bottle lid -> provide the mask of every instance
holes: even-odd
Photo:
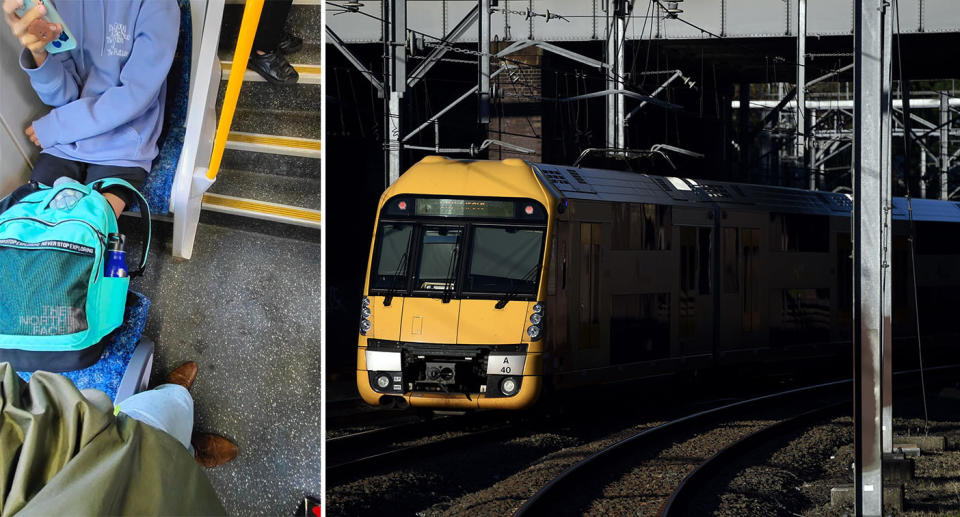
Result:
[[[108,251],[124,251],[124,242],[125,238],[123,234],[115,233],[111,233],[108,237]]]

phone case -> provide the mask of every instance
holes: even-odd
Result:
[[[51,23],[59,24],[63,29],[58,38],[51,41],[45,47],[48,53],[53,54],[72,50],[76,48],[76,41],[72,33],[62,19],[51,2],[42,0],[23,0],[23,7],[15,11],[20,18],[30,10],[33,9],[38,1],[43,3],[47,10],[46,19]]]

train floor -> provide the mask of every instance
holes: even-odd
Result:
[[[172,223],[155,223],[150,261],[145,276],[134,281],[132,288],[150,296],[152,303],[145,335],[157,342],[152,384],[162,383],[168,372],[186,360],[197,361],[201,369],[192,391],[195,401],[195,430],[223,434],[238,443],[240,454],[233,462],[206,471],[229,515],[291,515],[305,493],[320,498],[321,458],[321,301],[320,297],[321,251],[319,231],[300,232],[299,238],[279,237],[277,232],[251,231],[205,223],[202,217],[192,260],[181,260],[171,257]],[[139,221],[124,221],[129,226]],[[132,226],[129,233],[139,234]]]

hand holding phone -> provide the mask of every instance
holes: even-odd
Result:
[[[25,23],[29,20],[27,27],[27,34],[34,35],[37,41],[30,41],[31,45],[27,45],[23,38],[18,33],[18,37],[36,56],[37,52],[31,46],[37,46],[37,42],[44,42],[43,49],[52,54],[71,50],[77,47],[74,38],[52,3],[48,0],[19,0],[23,4],[14,10],[15,14],[19,17],[21,23]],[[6,12],[7,2],[18,0],[5,0],[4,9]],[[43,17],[36,17],[38,12]],[[8,23],[10,23],[10,17],[8,13]]]

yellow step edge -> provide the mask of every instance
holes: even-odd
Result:
[[[213,194],[204,194],[202,200],[203,203],[211,205],[277,216],[318,223],[321,221],[321,212],[314,210],[252,200],[243,199]]]
[[[230,132],[228,138],[228,142],[234,142],[276,146],[316,151],[321,151],[321,141],[281,136],[252,134],[240,132]]]
[[[322,74],[321,66],[317,65],[293,64],[293,68],[300,74],[309,74],[318,75]],[[224,70],[229,70],[232,65],[232,61],[221,61],[221,68]]]

